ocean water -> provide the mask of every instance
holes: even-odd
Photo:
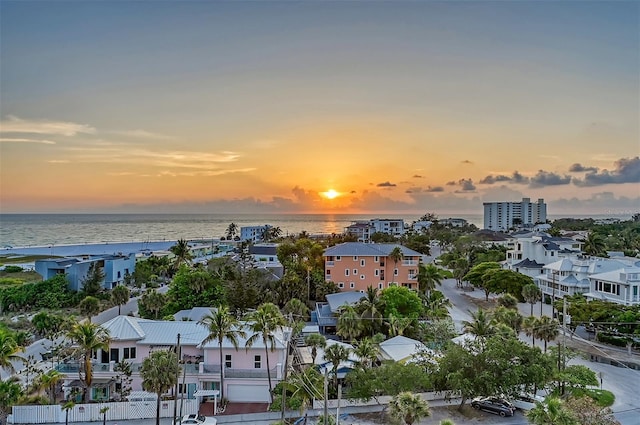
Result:
[[[0,214],[0,247],[18,247],[117,242],[158,241],[174,241],[180,239],[205,239],[218,238],[225,235],[228,225],[233,222],[239,227],[266,224],[279,227],[284,234],[297,234],[303,231],[313,234],[323,234],[342,233],[346,227],[356,220],[365,220],[373,218],[401,218],[410,223],[418,219],[420,215],[313,214],[71,214]],[[456,217],[464,219],[480,228],[484,227],[482,214],[459,214],[448,216],[439,214],[440,218]]]
[[[0,214],[0,247],[19,247],[114,242],[155,241],[186,239],[209,239],[224,236],[230,223],[235,223],[238,227],[269,224],[280,228],[284,234],[297,234],[303,231],[313,234],[343,233],[345,227],[354,221],[380,217],[387,218],[401,218],[410,223],[420,216],[395,215],[319,214],[133,214]],[[468,219],[471,223],[481,226],[482,216],[455,216]]]

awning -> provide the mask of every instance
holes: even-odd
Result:
[[[213,396],[217,397],[220,393],[220,391],[218,390],[197,390],[193,395],[198,397]]]

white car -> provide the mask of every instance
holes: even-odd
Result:
[[[213,425],[217,424],[217,420],[214,418],[196,414],[189,414],[191,415],[186,415],[182,417],[182,418],[179,422],[180,425]]]
[[[514,397],[510,402],[517,408],[523,410],[531,410],[536,404],[538,402],[542,403],[545,399],[541,396],[529,394],[522,394]]]

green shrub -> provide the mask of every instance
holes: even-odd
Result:
[[[5,265],[4,271],[7,273],[18,273],[23,271],[23,268],[19,266],[11,265],[7,265],[6,267]]]
[[[16,285],[20,285],[24,283],[22,280],[15,278],[0,278],[0,286]]]

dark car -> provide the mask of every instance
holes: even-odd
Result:
[[[505,400],[497,397],[479,397],[472,400],[471,405],[473,408],[497,414],[503,417],[508,416],[514,416],[515,408],[512,404]]]

